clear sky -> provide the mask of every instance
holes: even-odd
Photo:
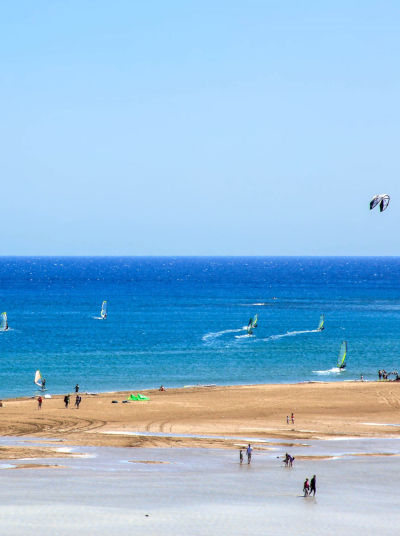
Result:
[[[396,1],[267,1],[203,0],[115,1],[7,0],[0,5],[0,159],[2,232],[0,255],[399,255],[400,193],[399,135],[400,131],[400,3]],[[369,199],[376,193],[389,193],[393,199],[386,213],[368,212]]]

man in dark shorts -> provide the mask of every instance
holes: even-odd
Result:
[[[310,482],[310,496],[313,492],[314,497],[316,493],[316,475],[313,475],[313,476]]]

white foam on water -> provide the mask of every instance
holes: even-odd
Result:
[[[321,375],[337,374],[341,372],[341,369],[335,367],[327,370],[313,371],[312,371],[313,373]]]
[[[285,333],[282,334],[272,335],[262,340],[265,340],[263,341],[276,340],[286,337],[292,337],[298,335],[310,333],[320,333],[321,331],[317,329],[313,329],[315,330],[307,330],[293,331],[289,331]]]
[[[233,333],[237,333],[246,330],[247,328],[245,325],[244,327],[237,329],[229,329],[217,332],[212,332],[205,334],[202,338],[203,341],[206,341],[218,338],[226,334]]]

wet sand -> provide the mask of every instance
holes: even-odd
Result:
[[[0,463],[3,485],[0,489],[2,509],[1,527],[7,536],[21,536],[34,531],[65,536],[78,532],[82,536],[118,536],[140,530],[147,535],[175,536],[189,534],[195,536],[218,536],[226,534],[261,536],[266,534],[308,536],[336,536],[340,533],[362,536],[376,535],[393,536],[398,534],[398,457],[372,455],[382,453],[395,455],[400,453],[400,439],[344,439],[317,441],[295,441],[289,451],[296,457],[293,468],[285,468],[281,462],[286,446],[278,444],[272,451],[255,451],[251,465],[239,465],[237,452],[224,449],[197,449],[145,448],[137,449],[98,447],[71,447],[73,453],[88,456],[64,459],[61,467],[46,467],[52,460],[37,460],[40,471],[23,461],[18,471],[6,470],[7,464]],[[302,497],[302,485],[305,478],[317,474],[317,496],[306,498]],[[305,452],[317,459],[300,459]]]
[[[400,433],[400,382],[346,382],[336,383],[183,388],[177,389],[141,391],[151,400],[122,403],[130,393],[81,394],[82,402],[79,411],[72,406],[65,410],[62,395],[44,400],[42,410],[38,411],[36,402],[33,398],[7,400],[0,410],[0,435],[24,435],[61,439],[83,445],[94,445],[130,447],[177,447],[236,448],[242,444],[238,439],[256,438],[309,439],[339,437],[398,437]],[[295,415],[295,424],[287,424],[286,419],[293,411]]]

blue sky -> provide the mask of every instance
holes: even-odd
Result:
[[[399,2],[305,1],[145,1],[35,1],[3,2],[0,7],[0,97],[2,105],[0,140],[1,211],[3,226],[0,255],[399,255],[399,197],[400,72],[398,67],[400,8]],[[392,204],[384,214],[368,212],[369,198],[382,191],[391,194]]]

